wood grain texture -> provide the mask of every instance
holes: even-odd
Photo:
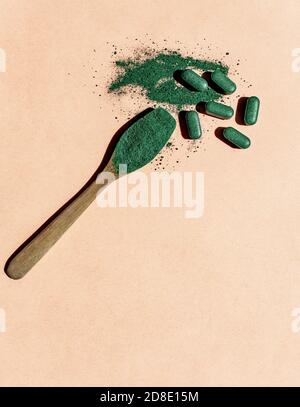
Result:
[[[27,243],[23,244],[11,257],[6,264],[5,271],[8,276],[13,279],[19,279],[25,276],[27,273],[50,249],[89,206],[96,198],[98,193],[109,185],[112,181],[108,180],[97,182],[97,177],[93,177],[90,182],[86,184],[82,191],[74,196],[66,205],[53,216],[36,232],[32,236]],[[118,175],[113,169],[110,161],[102,172],[112,172],[116,179]]]

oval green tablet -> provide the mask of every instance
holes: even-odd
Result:
[[[234,110],[229,106],[219,103],[212,101],[206,103],[205,108],[206,113],[212,116],[223,119],[230,119],[233,115],[234,114]]]
[[[195,111],[186,111],[184,115],[187,129],[189,137],[192,139],[198,139],[201,137],[202,133],[199,117],[198,113]]]
[[[208,89],[208,85],[207,81],[195,72],[191,70],[187,69],[183,71],[182,71],[180,76],[183,81],[197,91],[204,91]]]
[[[258,117],[259,110],[260,106],[260,101],[257,96],[252,96],[247,99],[244,117],[244,121],[246,125],[252,125],[256,124]]]
[[[237,130],[231,127],[230,127],[223,129],[223,135],[225,139],[226,139],[236,146],[242,149],[246,149],[246,148],[250,147],[251,143],[250,139],[246,136]]]
[[[219,69],[216,69],[211,75],[212,80],[218,87],[222,89],[225,94],[231,94],[235,92],[236,88],[236,84],[227,76]]]

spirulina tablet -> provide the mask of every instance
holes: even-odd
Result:
[[[244,117],[244,121],[246,125],[252,125],[256,124],[258,117],[259,110],[260,106],[260,101],[257,96],[252,96],[247,99]]]
[[[180,76],[184,83],[185,83],[190,86],[197,91],[204,91],[208,89],[208,85],[207,81],[195,72],[193,70],[187,69],[182,71]]]
[[[223,135],[225,139],[226,139],[236,146],[242,149],[244,149],[248,148],[251,144],[251,142],[249,138],[237,130],[231,127],[230,127],[223,129]]]
[[[195,111],[186,111],[184,115],[186,125],[189,137],[192,139],[198,139],[201,137],[202,133],[199,117],[198,113]]]
[[[205,108],[206,113],[212,116],[223,119],[229,119],[233,116],[234,112],[234,110],[229,106],[219,103],[212,101],[206,103]]]
[[[218,87],[222,89],[225,94],[231,94],[235,92],[236,88],[236,84],[226,75],[219,69],[216,69],[211,75],[212,80]]]

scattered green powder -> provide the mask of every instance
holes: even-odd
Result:
[[[224,73],[228,73],[228,67],[220,63],[197,59],[190,57],[184,57],[180,54],[176,52],[165,52],[145,59],[145,56],[140,56],[135,59],[120,60],[116,61],[116,65],[120,70],[118,77],[109,85],[109,92],[117,92],[123,90],[124,87],[140,87],[147,97],[152,101],[169,105],[174,106],[179,110],[188,105],[195,105],[200,102],[206,102],[220,99],[223,96],[210,88],[208,90],[200,92],[193,92],[185,88],[174,79],[174,72],[190,68],[205,71],[213,71],[218,68]]]
[[[118,171],[121,164],[126,164],[128,173],[137,170],[145,165],[155,158],[168,141],[172,134],[176,126],[176,121],[167,111],[161,108],[156,109],[151,111],[131,125],[123,134],[117,144],[114,152],[112,160],[115,170]]]

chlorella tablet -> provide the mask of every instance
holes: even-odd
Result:
[[[244,117],[244,121],[246,125],[252,125],[256,124],[258,116],[260,104],[260,100],[256,96],[252,96],[247,99]]]
[[[184,115],[187,129],[189,137],[192,139],[198,139],[201,137],[202,133],[199,117],[198,113],[195,111],[186,111]]]
[[[183,81],[197,91],[204,91],[208,89],[208,84],[206,80],[200,76],[195,72],[191,70],[187,69],[187,70],[182,71],[180,76]]]
[[[235,92],[236,88],[236,86],[234,82],[219,69],[217,69],[211,74],[211,78],[214,83],[220,88],[224,91],[225,94],[231,94]]]
[[[233,115],[234,114],[234,110],[229,106],[219,103],[212,101],[206,103],[205,108],[206,113],[212,116],[223,119],[230,119]]]
[[[223,136],[229,141],[233,144],[242,149],[244,149],[248,148],[251,144],[251,142],[249,138],[235,129],[231,127],[230,127],[223,129]]]

